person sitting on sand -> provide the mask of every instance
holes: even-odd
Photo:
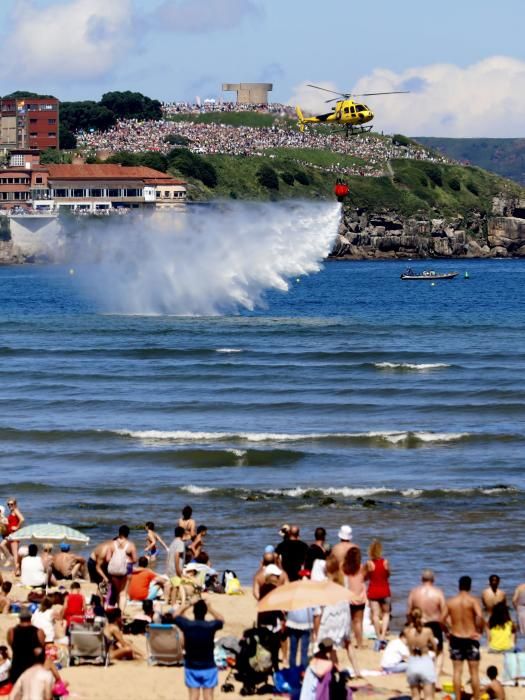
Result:
[[[52,602],[51,598],[46,596],[42,600],[38,609],[32,614],[31,622],[35,627],[43,631],[45,636],[45,643],[50,644],[54,642],[55,638],[55,619]]]
[[[10,660],[7,646],[3,645],[0,648],[0,688],[1,688],[9,683],[9,674],[11,666],[11,660]]]
[[[142,653],[135,649],[132,644],[127,641],[122,631],[122,613],[119,607],[107,611],[107,622],[104,633],[108,641],[110,658],[112,661],[126,659],[131,660],[143,657]]]
[[[332,638],[323,638],[319,642],[317,651],[310,661],[306,670],[301,688],[300,700],[315,700],[320,697],[328,697],[329,691],[329,685],[332,675],[332,671],[338,669],[338,664],[337,655]],[[321,695],[321,690],[320,686],[327,683],[327,691],[325,695]]]
[[[489,680],[489,683],[483,687],[483,691],[488,694],[489,698],[492,700],[505,700],[505,690],[503,686],[497,677],[498,673],[497,667],[492,665],[487,668],[486,674]]]
[[[80,578],[85,579],[87,576],[86,561],[84,557],[71,553],[69,544],[64,542],[60,544],[60,552],[53,556],[53,574],[57,580],[72,580],[76,578]]]
[[[12,588],[12,583],[9,581],[5,581],[1,584],[0,591],[0,614],[8,614],[10,610],[11,603],[11,599],[9,598],[9,594]]]
[[[21,562],[21,573],[20,577],[22,585],[34,588],[43,587],[47,586],[48,581],[48,577],[42,560],[38,553],[38,545],[31,543],[28,548],[28,555],[23,558]]]
[[[404,673],[407,669],[407,660],[411,654],[406,643],[406,634],[405,630],[401,630],[398,638],[389,641],[381,657],[381,669],[387,673]]]
[[[143,601],[149,598],[153,599],[159,596],[167,582],[166,578],[148,568],[148,560],[146,556],[140,556],[138,562],[138,566],[134,568],[129,581],[127,593],[130,600]]]
[[[86,610],[85,599],[81,592],[81,585],[77,582],[72,582],[70,589],[70,591],[66,597],[64,602],[63,613],[63,617],[68,628],[71,620],[80,620],[84,618]]]
[[[198,570],[198,565],[191,563],[185,566],[181,577],[174,577],[171,579],[170,604],[172,605],[178,600],[180,600],[181,605],[185,605],[187,599],[202,592],[204,581],[204,574]]]
[[[498,575],[494,574],[489,577],[489,586],[483,590],[481,598],[486,617],[487,619],[491,616],[494,606],[502,602],[506,602],[506,593],[499,588],[500,578]]]
[[[515,636],[517,629],[511,618],[509,610],[505,602],[498,602],[493,608],[488,623],[488,647],[490,652],[496,652],[501,653],[515,649]]]

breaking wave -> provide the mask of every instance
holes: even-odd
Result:
[[[403,371],[425,371],[437,369],[442,369],[451,367],[451,365],[446,363],[409,363],[379,362],[373,365],[378,369],[383,369]]]

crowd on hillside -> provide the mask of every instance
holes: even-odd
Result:
[[[281,115],[284,116],[295,116],[295,110],[292,106],[279,103],[257,104],[218,101],[214,99],[206,99],[199,104],[182,101],[162,104],[163,114],[167,117],[179,114],[216,112],[261,112]]]
[[[99,131],[79,133],[77,137],[78,146],[93,151],[125,151],[134,152],[155,151],[167,154],[174,146],[167,141],[168,136],[182,136],[188,140],[188,148],[193,152],[201,154],[223,154],[239,156],[262,156],[266,150],[276,148],[327,150],[361,159],[364,163],[351,167],[343,168],[337,163],[327,170],[370,176],[379,176],[384,174],[385,163],[392,158],[405,158],[441,162],[448,161],[444,156],[433,155],[421,147],[396,145],[391,138],[366,135],[347,139],[340,133],[323,134],[313,128],[304,133],[292,127],[277,125],[271,127],[257,128],[246,126],[237,127],[222,124],[164,120],[156,121],[142,121],[131,119],[120,121],[112,128],[104,132]]]

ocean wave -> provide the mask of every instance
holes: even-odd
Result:
[[[239,348],[235,348],[225,347],[224,348],[220,348],[216,349],[216,352],[219,353],[232,354],[239,353],[243,352],[243,350]]]
[[[497,496],[524,493],[520,489],[512,485],[503,484],[474,487],[441,488],[425,489],[420,488],[398,489],[383,486],[371,487],[331,487],[323,488],[300,486],[265,489],[251,489],[243,487],[235,487],[231,488],[204,486],[189,484],[178,488],[181,492],[196,495],[208,495],[212,497],[224,497],[250,501],[283,499],[302,500],[321,500],[326,498],[359,501],[381,498],[385,500],[394,500],[405,499],[409,501],[415,499],[427,499],[431,500],[440,499],[451,500],[468,496]]]
[[[380,362],[374,363],[374,367],[378,369],[385,369],[407,371],[413,370],[414,371],[426,371],[436,369],[442,369],[451,367],[451,365],[446,363],[409,363],[403,362],[399,363],[391,362]]]
[[[178,443],[205,442],[236,442],[277,443],[296,442],[300,443],[309,442],[334,442],[360,445],[414,447],[432,444],[455,442],[471,439],[479,439],[476,434],[466,433],[452,433],[424,431],[372,431],[365,433],[284,433],[262,432],[239,432],[175,431],[148,430],[144,431],[120,430],[116,432],[123,436],[148,441],[156,442],[169,441]]]

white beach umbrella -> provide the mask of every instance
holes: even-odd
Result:
[[[89,543],[90,538],[79,531],[73,528],[64,525],[51,523],[40,523],[26,526],[25,526],[9,535],[8,540],[27,541],[62,542],[81,544],[85,544]]]

